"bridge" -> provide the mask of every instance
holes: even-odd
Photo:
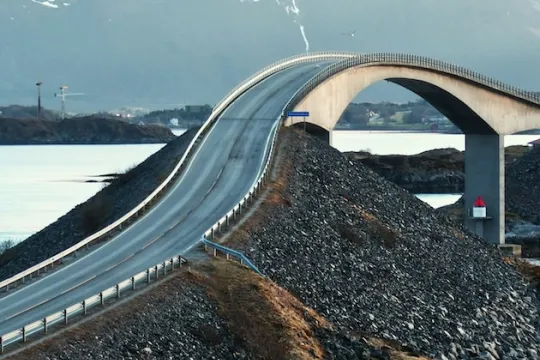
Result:
[[[278,129],[283,122],[294,124],[295,120],[284,118],[288,110],[306,110],[312,112],[308,120],[315,130],[330,131],[349,102],[363,89],[373,83],[385,79],[405,87],[425,98],[466,133],[466,206],[468,210],[475,195],[483,195],[489,205],[484,236],[488,241],[499,243],[504,241],[504,171],[502,135],[540,127],[540,97],[453,65],[410,55],[321,52],[290,57],[268,66],[239,84],[218,103],[210,116],[198,132],[174,170],[148,198],[119,220],[60,253],[0,283],[0,351],[16,342],[25,341],[29,335],[47,330],[47,326],[66,321],[71,314],[85,313],[88,307],[100,303],[127,287],[135,288],[136,284],[181,265],[185,254],[201,243],[203,235],[208,237],[239,214],[264,184]],[[94,247],[84,255],[79,254],[89,246]],[[473,228],[474,224],[469,218],[466,225]]]

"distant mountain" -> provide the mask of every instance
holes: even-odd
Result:
[[[297,1],[301,15],[294,18],[273,0],[250,1],[228,0],[67,0],[2,0],[0,4],[0,105],[36,103],[35,81],[43,81],[43,105],[49,109],[60,110],[60,99],[53,97],[61,84],[69,85],[68,93],[84,93],[66,98],[67,112],[92,112],[128,106],[155,109],[180,107],[184,104],[214,104],[243,79],[274,61],[306,51],[299,27],[300,22],[305,28],[311,51],[340,50],[367,52],[403,52],[434,57],[456,63],[523,88],[535,88],[540,82],[540,40],[531,29],[539,27],[540,15],[528,1],[491,0],[475,1],[465,0],[443,1],[420,0],[411,2],[388,0],[323,0]],[[407,101],[416,98],[412,94],[395,86],[380,83],[367,89],[358,101]],[[356,29],[355,37],[341,35]]]

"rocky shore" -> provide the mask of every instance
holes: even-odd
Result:
[[[464,152],[451,148],[445,148],[426,151],[415,155],[375,155],[365,152],[350,152],[344,153],[352,160],[367,166],[386,179],[414,193],[459,193],[464,191]],[[510,146],[505,149],[505,156],[506,164],[508,167],[529,151],[526,146]]]
[[[151,143],[166,143],[177,137],[166,127],[151,125],[141,126],[110,118],[102,118],[94,116],[73,118],[60,121],[39,121],[35,119],[18,119],[0,118],[0,145],[67,144],[128,144]]]
[[[132,209],[151,193],[168,175],[180,159],[199,128],[193,128],[169,143],[159,151],[149,157],[138,166],[119,176],[108,186],[104,188],[86,202],[78,205],[72,210],[45,228],[14,247],[7,250],[0,255],[0,280],[5,279],[33,265],[38,263],[78,242],[87,236],[117,220]]]
[[[299,132],[287,132],[285,155],[289,162],[276,184],[279,189],[272,193],[244,230],[238,230],[228,244],[245,252],[264,273],[330,321],[335,327],[347,332],[369,334],[396,341],[422,353],[443,359],[473,358],[536,359],[540,351],[540,333],[539,300],[536,293],[513,267],[503,261],[497,249],[464,231],[451,220],[439,216],[428,206],[403,189],[385,180],[366,167],[353,162],[337,151],[312,138],[304,138]]]

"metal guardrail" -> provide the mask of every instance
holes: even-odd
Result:
[[[356,66],[383,65],[408,65],[452,74],[533,103],[540,104],[540,95],[525,91],[455,65],[423,57],[403,54],[379,54],[361,55],[349,53],[334,53],[329,52],[295,56],[278,62],[265,68],[236,87],[215,107],[211,115],[199,130],[176,167],[158,188],[134,209],[112,224],[62,252],[0,283],[0,289],[26,277],[58,261],[119,227],[127,220],[136,215],[179,176],[187,161],[194,152],[204,136],[215,122],[219,114],[224,110],[241,94],[265,78],[277,72],[300,63],[334,59],[344,57],[345,59],[326,68],[315,76],[295,94],[284,109],[286,112],[297,101],[327,78],[349,67]],[[159,268],[165,273],[170,264],[171,269],[187,260],[179,256],[140,273],[104,291],[45,318],[27,325],[21,329],[0,336],[0,351],[7,345],[21,340],[26,341],[26,337],[41,330],[47,332],[47,327],[62,321],[66,322],[69,316],[84,312],[97,303],[103,304],[104,300],[114,295],[119,296],[121,290],[131,286],[133,289],[145,276],[148,282],[152,273],[157,277]],[[276,122],[273,132],[270,151],[263,170],[246,195],[237,205],[208,230],[204,233],[205,243],[225,224],[236,217],[253,199],[256,193],[260,191],[269,174],[268,170],[273,158],[279,122]]]
[[[188,261],[181,256],[176,256],[141,272],[109,288],[72,305],[62,310],[49,315],[39,320],[26,325],[23,327],[0,336],[0,353],[3,353],[6,346],[19,342],[26,342],[29,336],[38,333],[47,334],[50,327],[61,323],[67,325],[70,317],[79,314],[86,315],[88,310],[99,305],[104,306],[106,300],[113,297],[120,298],[121,292],[127,289],[132,290],[136,290],[136,285],[143,282],[148,283],[159,278],[160,272],[165,276],[168,270],[172,271]]]
[[[281,121],[277,121],[272,130],[271,144],[268,157],[265,163],[264,167],[257,180],[256,180],[242,200],[235,206],[224,216],[203,234],[203,238],[207,239],[211,239],[214,237],[215,233],[221,231],[224,226],[228,226],[231,221],[236,219],[248,205],[254,201],[254,197],[262,190],[262,186],[266,183],[270,174],[270,165],[274,157],[274,150],[277,139],[277,135]]]
[[[367,67],[377,65],[389,65],[408,66],[441,72],[451,75],[456,76],[502,93],[536,105],[540,105],[540,94],[520,89],[516,87],[465,68],[461,66],[438,60],[425,57],[407,54],[385,53],[377,53],[373,54],[358,54],[354,56],[335,63],[325,68],[318,73],[298,90],[290,100],[285,108],[285,112],[293,110],[296,105],[310,92],[316,87],[329,78],[338,73],[352,67]]]
[[[206,251],[208,247],[213,248],[213,256],[216,258],[218,250],[226,255],[227,260],[230,260],[231,255],[232,256],[238,259],[242,265],[245,265],[260,275],[264,277],[265,276],[242,252],[237,251],[216,243],[210,241],[205,238],[204,237],[202,241],[204,245]]]
[[[150,282],[153,274],[157,280],[160,269],[165,275],[168,269],[174,270],[176,265],[180,266],[188,261],[180,255],[149,268],[103,291],[54,314],[49,315],[44,318],[26,325],[20,329],[0,335],[0,353],[4,352],[4,347],[17,342],[26,342],[28,336],[40,332],[47,333],[49,327],[62,322],[67,325],[69,317],[81,313],[86,315],[87,310],[99,304],[103,306],[105,300],[114,296],[118,298],[122,290],[129,288],[135,290],[136,285],[143,281]],[[242,212],[260,191],[269,176],[269,169],[273,159],[278,130],[281,123],[278,118],[272,130],[272,134],[269,143],[270,148],[264,166],[257,179],[242,200],[223,217],[203,234],[201,241],[206,245],[240,258],[242,262],[260,274],[264,276],[250,260],[241,253],[212,242],[207,239],[214,236],[214,232],[221,230],[222,226],[232,220]],[[192,145],[201,139],[196,135]],[[202,127],[197,134],[203,134]],[[211,123],[210,118],[204,126]]]
[[[180,255],[145,270],[101,292],[56,313],[49,315],[44,318],[26,325],[21,328],[5,334],[0,334],[0,353],[4,352],[4,347],[19,342],[26,342],[28,336],[41,332],[47,334],[48,328],[59,323],[67,324],[70,317],[81,313],[86,316],[87,310],[98,305],[104,306],[104,300],[113,297],[119,298],[121,291],[129,288],[134,291],[137,284],[144,281],[148,284],[152,279],[157,279],[161,269],[164,276],[168,269],[174,270],[176,266],[180,266],[188,261]],[[263,169],[247,194],[238,204],[207,231],[203,235],[200,241],[205,245],[228,254],[239,258],[241,263],[249,267],[261,275],[264,276],[254,264],[242,253],[209,241],[207,237],[213,237],[215,231],[221,230],[223,226],[240,214],[253,200],[254,196],[261,190],[262,186],[268,178],[270,165],[274,157],[274,151],[277,140],[277,135],[281,122],[276,120],[269,143],[270,149]]]
[[[317,52],[317,53],[297,55],[286,59],[281,60],[264,68],[241,83],[226,95],[214,108],[209,117],[201,127],[189,145],[181,159],[169,175],[149,196],[133,209],[122,217],[106,227],[82,240],[69,248],[21,272],[11,277],[0,282],[0,290],[5,289],[9,292],[10,285],[19,281],[24,284],[26,278],[31,277],[35,274],[39,275],[41,271],[46,271],[48,266],[52,266],[58,262],[62,262],[63,258],[73,254],[76,255],[76,251],[96,241],[101,240],[116,230],[122,230],[122,226],[129,220],[138,216],[147,209],[147,206],[152,204],[159,196],[164,194],[168,189],[180,176],[187,163],[195,152],[203,137],[210,129],[214,124],[220,114],[239,96],[253,86],[267,77],[286,68],[302,63],[312,62],[319,60],[328,60],[344,58],[348,56],[351,57],[356,53],[336,52]]]
[[[187,162],[195,151],[203,136],[215,122],[216,118],[240,95],[261,80],[279,71],[297,64],[321,60],[346,59],[326,68],[309,81],[303,88],[298,91],[288,104],[284,111],[289,110],[308,92],[327,78],[348,67],[362,65],[367,66],[376,64],[381,65],[407,65],[440,71],[455,75],[513,96],[540,105],[540,95],[514,87],[459,66],[444,62],[424,57],[406,54],[381,53],[364,55],[350,52],[316,52],[316,53],[297,55],[279,61],[264,68],[238,85],[225,96],[214,108],[211,114],[199,130],[176,166],[171,173],[149,196],[133,209],[116,221],[65,250],[5,280],[0,282],[0,290],[4,288],[8,290],[10,285],[19,281],[24,282],[26,277],[32,277],[36,272],[39,276],[40,271],[57,262],[95,241],[99,241],[111,234],[115,230],[122,230],[122,226],[129,220],[132,220],[145,211],[148,206],[167,190],[170,185],[179,177]]]

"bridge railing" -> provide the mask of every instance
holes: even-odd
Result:
[[[218,251],[224,253],[229,261],[230,256],[237,258],[241,264],[246,266],[260,275],[265,276],[249,259],[246,255],[241,252],[231,249],[220,244],[215,243],[210,241],[203,237],[202,243],[203,242],[205,249],[212,248],[214,251],[213,255],[216,256]]]
[[[265,78],[284,69],[298,64],[312,62],[319,60],[336,60],[341,58],[345,58],[357,56],[359,53],[349,52],[340,52],[322,51],[320,52],[316,52],[296,55],[279,61],[267,66],[254,74],[239,84],[234,88],[220,101],[215,105],[210,118],[216,117],[232,103],[237,98],[251,87]]]
[[[60,311],[51,314],[41,319],[28,324],[20,328],[5,334],[0,334],[0,353],[4,353],[4,348],[9,345],[21,342],[26,342],[29,336],[40,333],[46,335],[50,327],[60,324],[68,325],[69,318],[79,314],[87,315],[87,311],[92,308],[99,306],[104,306],[107,299],[114,298],[120,298],[121,294],[124,290],[136,290],[137,285],[144,282],[149,283],[153,280],[158,280],[160,273],[165,276],[169,270],[171,271],[181,266],[188,261],[181,256],[176,256],[138,273],[131,277],[113,286],[72,305]]]
[[[354,56],[356,53],[338,52],[318,52],[316,53],[297,55],[277,62],[266,67],[250,77],[230,91],[214,108],[209,117],[197,132],[181,159],[166,179],[144,200],[132,210],[111,224],[84,239],[65,250],[17,274],[0,282],[0,290],[4,289],[9,290],[10,285],[19,282],[25,283],[25,279],[41,272],[58,262],[62,262],[65,257],[76,254],[78,250],[112,235],[113,231],[121,231],[123,225],[139,216],[154,202],[167,191],[172,184],[179,178],[196,151],[204,136],[214,124],[218,117],[233,101],[250,88],[267,77],[286,68],[299,64],[321,60],[330,60]]]
[[[285,108],[285,112],[293,110],[296,105],[310,92],[316,87],[326,80],[342,71],[352,67],[382,65],[410,66],[440,72],[459,77],[491,89],[534,104],[540,105],[540,94],[520,89],[516,87],[486,76],[458,65],[425,57],[407,54],[381,53],[373,54],[358,54],[354,56],[335,63],[325,68],[318,73],[298,90],[290,100]]]

